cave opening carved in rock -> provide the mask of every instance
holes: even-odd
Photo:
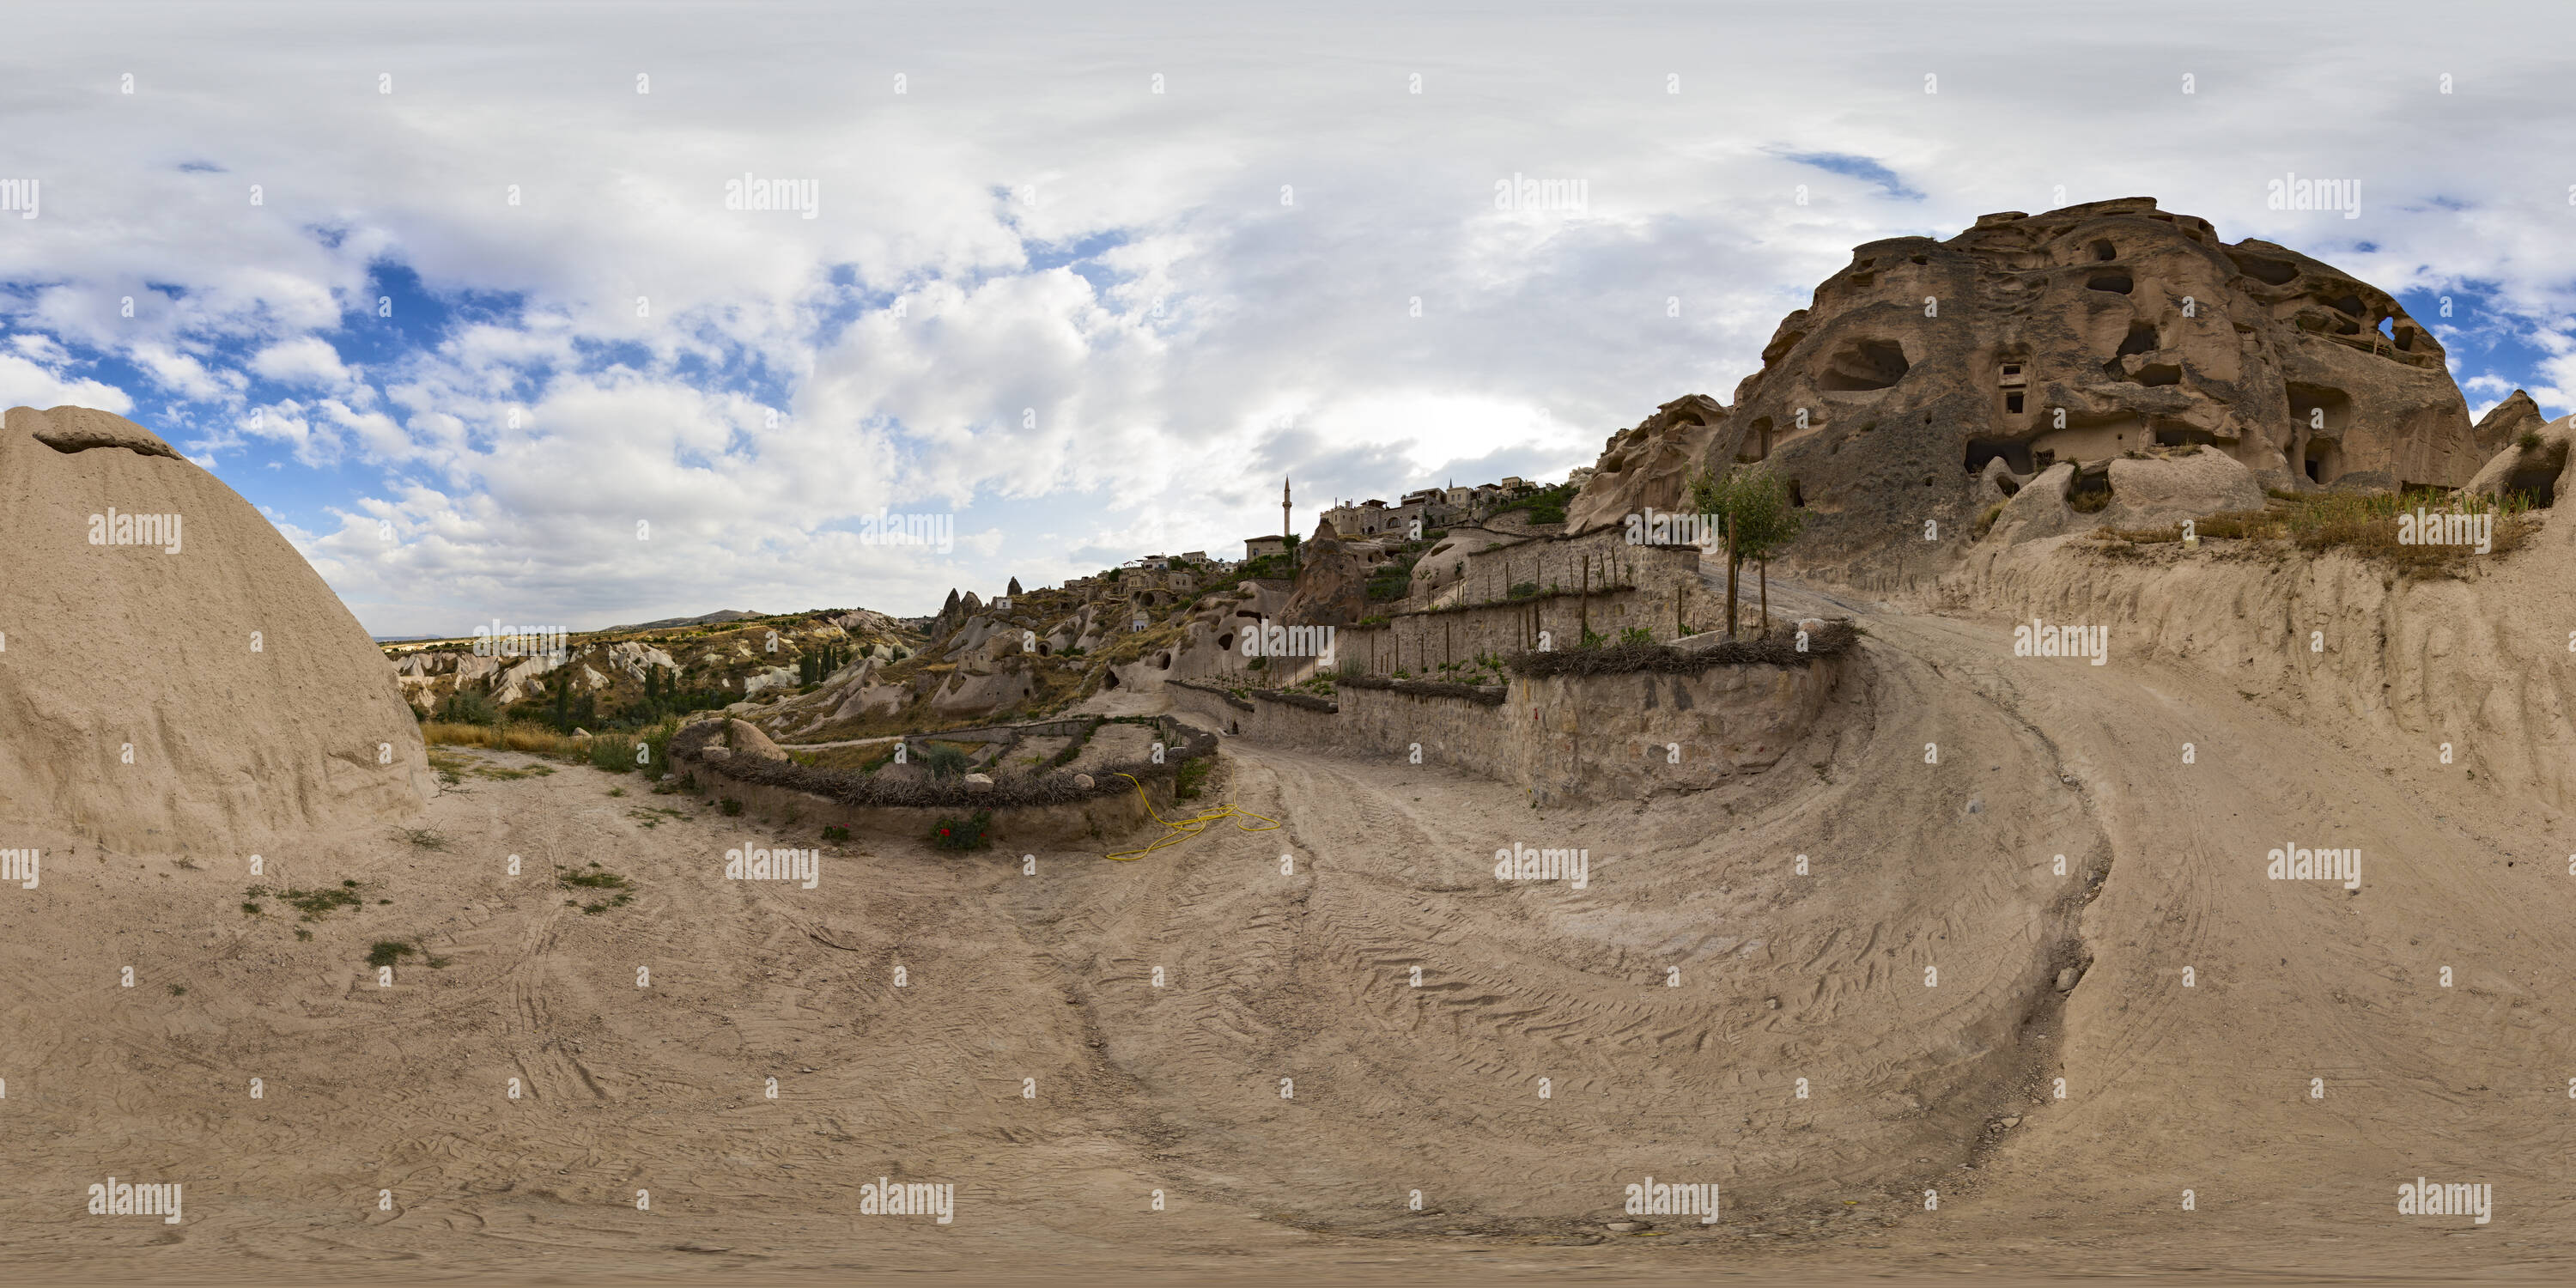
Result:
[[[1820,388],[1829,392],[1867,392],[1890,388],[1903,378],[1911,366],[1901,346],[1892,341],[1858,340],[1838,351],[1829,362],[1818,383]]]

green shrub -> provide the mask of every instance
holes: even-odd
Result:
[[[2536,430],[2527,429],[2518,435],[2515,441],[2517,447],[2522,451],[2527,453],[2539,450],[2542,445],[2542,438]]]
[[[460,689],[450,695],[439,704],[437,718],[444,722],[474,725],[496,725],[500,722],[501,712],[488,695],[480,691]]]
[[[721,798],[720,803],[720,810],[726,817],[739,816],[743,811],[743,802],[730,798]]]
[[[926,751],[921,762],[934,779],[957,778],[968,772],[969,758],[965,753],[952,746],[934,744]]]
[[[636,769],[635,744],[632,740],[605,736],[591,738],[588,753],[588,760],[592,767],[611,773],[627,773]]]
[[[991,844],[990,830],[991,818],[989,811],[981,810],[966,818],[943,817],[935,823],[929,840],[936,849],[952,851],[969,851],[989,848]]]
[[[638,767],[647,779],[659,782],[668,772],[668,744],[677,731],[677,723],[666,721],[646,731],[640,742],[647,749],[648,759]]]
[[[827,826],[822,829],[823,839],[828,842],[837,843],[846,843],[850,838],[850,832],[848,828],[840,826]]]

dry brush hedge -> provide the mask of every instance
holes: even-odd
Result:
[[[1337,703],[1317,695],[1274,689],[1252,690],[1253,697],[1337,715],[1339,708]]]
[[[1684,649],[1664,644],[1612,644],[1599,647],[1519,653],[1506,660],[1508,668],[1526,677],[1650,673],[1694,674],[1717,666],[1761,664],[1790,665],[1843,655],[1855,645],[1859,632],[1847,621],[1835,620],[1808,634],[1807,649],[1800,651],[1794,635],[1773,635],[1757,641],[1725,641],[1708,647]]]
[[[1338,676],[1335,681],[1337,687],[1347,687],[1385,690],[1416,696],[1458,698],[1489,706],[1501,706],[1506,699],[1508,690],[1502,686],[1484,686],[1444,681],[1402,680],[1368,674]]]
[[[686,727],[672,739],[671,756],[697,772],[735,781],[808,793],[847,807],[988,808],[1069,804],[1135,790],[1122,773],[1142,781],[1174,777],[1184,764],[1216,753],[1218,738],[1162,716],[1153,722],[1165,741],[1164,762],[1156,764],[1149,757],[1090,770],[1093,786],[1081,787],[1073,774],[1052,771],[1004,773],[989,788],[955,779],[888,779],[847,770],[821,769],[783,760],[739,756],[707,761],[698,754],[722,738],[723,722],[703,721]]]
[[[1231,706],[1244,711],[1252,711],[1256,708],[1249,700],[1235,696],[1231,691],[1220,685],[1184,679],[1166,680],[1169,685],[1215,695]]]

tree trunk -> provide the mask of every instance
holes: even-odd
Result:
[[[1767,636],[1769,620],[1767,606],[1767,557],[1759,562],[1759,572],[1761,619],[1764,626],[1764,635]]]
[[[1727,636],[1731,641],[1737,637],[1737,620],[1739,599],[1738,588],[1738,574],[1740,563],[1733,524],[1729,524],[1727,543],[1728,563],[1727,590]]]

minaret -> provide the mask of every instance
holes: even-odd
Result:
[[[1291,518],[1291,497],[1289,480],[1283,475],[1283,497],[1282,501],[1283,527],[1282,532],[1283,538],[1293,536],[1294,530]]]

